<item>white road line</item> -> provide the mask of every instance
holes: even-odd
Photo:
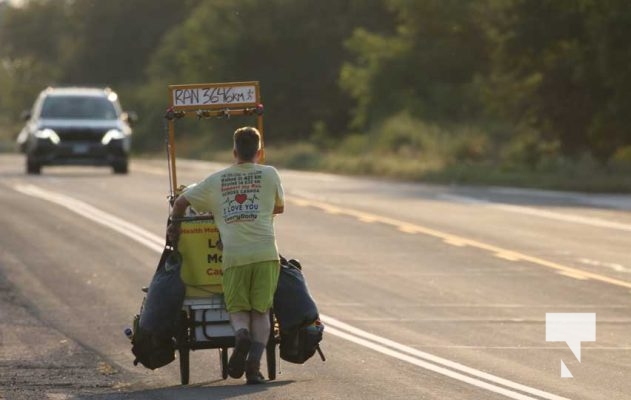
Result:
[[[155,251],[162,252],[164,248],[164,239],[128,222],[94,207],[84,202],[62,194],[46,190],[33,185],[23,185],[19,184],[14,186],[15,190],[21,193],[57,204],[86,218],[103,225],[120,233],[138,242]]]
[[[321,320],[326,324],[326,332],[381,353],[415,365],[425,369],[516,400],[535,400],[539,398],[550,400],[569,400],[562,397],[508,380],[401,344],[359,329],[329,316],[321,315]],[[162,238],[140,227],[130,223],[77,199],[32,185],[23,185],[19,184],[14,186],[15,190],[21,193],[57,204],[82,216],[122,234],[157,252],[162,252],[165,243]]]
[[[596,227],[626,231],[631,233],[631,225],[597,218],[580,216],[578,215],[561,213],[529,207],[512,205],[510,204],[498,203],[462,196],[444,194],[439,196],[441,199],[451,200],[466,204],[478,204],[506,211],[567,222],[588,225]]]
[[[321,316],[321,319],[325,324],[327,331],[329,327],[334,327],[348,333],[351,338],[361,338],[370,342],[360,344],[373,349],[382,352],[382,346],[396,351],[402,353],[416,357],[418,359],[426,361],[483,379],[487,381],[547,399],[556,400],[565,399],[559,396],[504,379],[441,357],[436,356],[401,344],[393,341],[370,333],[354,327],[331,317]],[[406,361],[410,361],[401,357],[395,357]],[[442,372],[430,369],[434,371],[442,374]],[[512,398],[523,398],[521,397],[516,397],[508,396]],[[348,340],[355,341],[347,337]],[[502,394],[506,393],[496,392]]]
[[[434,372],[495,393],[500,394],[512,399],[521,400],[532,400],[537,398],[532,397],[476,379],[460,373],[430,363],[377,344],[371,342],[350,334],[344,332],[327,325],[326,332],[360,345],[367,347],[378,352]],[[554,397],[560,399],[560,397]]]
[[[617,272],[627,273],[631,273],[631,269],[619,264],[602,262],[585,258],[580,258],[578,261],[584,264],[613,270]]]

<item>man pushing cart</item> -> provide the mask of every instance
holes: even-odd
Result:
[[[213,173],[197,184],[191,186],[173,199],[167,231],[167,235],[172,243],[179,243],[182,219],[189,208],[212,215],[220,238],[218,242],[222,250],[222,286],[226,309],[235,334],[235,347],[227,365],[227,373],[234,378],[240,378],[245,374],[247,384],[259,384],[265,382],[260,370],[261,358],[267,346],[271,327],[270,309],[272,305],[280,268],[280,260],[274,232],[274,216],[284,211],[284,197],[280,176],[274,167],[259,164],[263,157],[261,132],[256,127],[246,126],[236,130],[233,135],[233,154],[236,162],[227,168]],[[232,114],[257,114],[259,126],[262,130],[262,116],[258,82],[231,84],[170,86],[173,115],[194,111],[196,117],[228,116]],[[175,178],[175,158],[171,157],[171,172]]]
[[[182,385],[189,383],[189,358],[191,350],[219,348],[222,377],[245,378],[247,384],[261,384],[266,380],[260,370],[262,355],[266,353],[268,380],[276,379],[276,346],[280,343],[280,357],[290,362],[302,364],[317,351],[324,360],[318,344],[322,337],[323,326],[319,320],[317,308],[307,289],[298,261],[280,258],[275,236],[274,217],[284,211],[284,195],[280,177],[275,168],[261,164],[264,158],[262,114],[258,82],[182,85],[169,85],[170,105],[165,115],[168,136],[167,149],[170,183],[170,211],[165,249],[139,314],[134,320],[132,343],[136,361],[153,370],[174,360],[174,351],[178,350]],[[256,126],[244,126],[233,133],[234,164],[211,174],[201,181],[187,187],[177,185],[175,149],[175,121],[189,116],[204,119],[243,116],[256,117]],[[279,316],[271,311],[274,304],[278,308]],[[234,348],[228,360],[228,350]]]
[[[274,232],[274,216],[284,211],[284,196],[279,174],[274,167],[258,164],[261,154],[261,135],[255,127],[243,127],[234,132],[234,148],[235,164],[212,174],[196,185],[188,189],[176,198],[171,211],[167,233],[172,242],[178,241],[181,228],[179,220],[184,216],[187,208],[191,207],[198,212],[207,212],[213,214],[223,245],[223,287],[225,304],[235,333],[235,348],[228,363],[228,374],[234,378],[241,378],[245,372],[247,384],[257,384],[265,382],[260,370],[260,361],[267,344],[270,333],[270,323],[269,312],[272,306],[280,268],[280,260]]]

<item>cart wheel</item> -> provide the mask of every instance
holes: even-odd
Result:
[[[224,380],[228,378],[228,349],[224,347],[219,349],[220,354],[220,358],[222,377]]]
[[[186,386],[189,382],[190,374],[190,349],[188,341],[188,313],[181,310],[178,321],[179,329],[179,334],[176,341],[176,347],[178,351],[180,368],[181,384]]]
[[[268,380],[276,380],[276,346],[278,342],[278,338],[279,332],[278,323],[272,310],[270,310],[270,326],[271,324],[270,334],[266,348],[266,357],[268,373]]]
[[[189,378],[190,372],[189,360],[190,348],[181,348],[178,350],[179,354],[180,368],[181,384],[186,386],[189,382]]]
[[[269,380],[276,380],[276,341],[271,337],[266,347],[266,356],[268,375]]]

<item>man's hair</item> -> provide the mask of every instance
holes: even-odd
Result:
[[[233,135],[234,143],[234,148],[236,151],[238,159],[242,161],[252,161],[256,153],[261,147],[261,136],[258,130],[253,127],[243,127],[236,130]]]

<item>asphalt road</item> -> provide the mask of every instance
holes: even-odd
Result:
[[[25,176],[22,157],[3,154],[0,158],[0,292],[2,339],[0,358],[0,397],[15,399],[271,399],[631,399],[631,196],[595,195],[496,188],[420,185],[280,170],[286,192],[286,213],[277,219],[278,244],[284,256],[300,259],[326,328],[322,346],[328,361],[313,358],[301,366],[281,362],[277,380],[261,387],[246,386],[240,380],[221,380],[217,350],[193,351],[191,385],[180,387],[177,362],[155,372],[133,366],[129,343],[122,333],[137,310],[159,255],[167,211],[168,178],[165,160],[133,160],[129,176],[112,175],[108,169],[67,167],[44,168],[42,176]],[[565,342],[546,342],[546,313],[595,314],[595,341],[583,341],[579,361]],[[189,185],[219,167],[215,164],[178,159],[178,183]],[[573,378],[561,378],[562,361]]]

